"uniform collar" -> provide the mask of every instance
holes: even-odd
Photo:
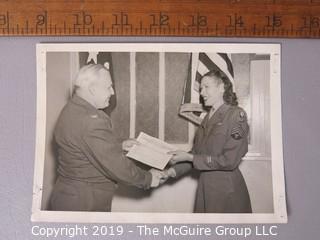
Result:
[[[98,109],[97,109],[92,105],[84,99],[75,94],[74,94],[71,100],[74,104],[79,105],[85,108],[90,111],[98,111]]]
[[[231,105],[224,103],[217,109],[211,117],[210,119],[209,116],[209,112],[206,116],[204,120],[201,125],[204,127],[212,126],[213,125],[219,122],[223,121],[225,115],[229,109],[230,109]]]
[[[225,103],[221,105],[216,111],[213,115],[212,118],[215,114],[218,115],[220,117],[225,115],[225,114],[229,109],[231,106],[231,105]]]
[[[96,114],[101,117],[110,120],[110,117],[102,110],[96,108],[91,104],[84,99],[75,94],[74,94],[71,100],[74,104],[79,105],[86,109],[88,113],[92,116],[95,116]]]

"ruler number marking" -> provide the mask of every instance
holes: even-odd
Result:
[[[270,28],[274,31],[277,27],[278,28],[282,26],[282,18],[281,16],[274,13],[272,14],[274,15],[265,16],[266,20],[267,20],[267,24],[264,26]]]
[[[152,29],[154,27],[158,27],[160,29],[165,26],[165,27],[169,27],[169,15],[160,11],[159,14],[152,14],[148,15],[152,18],[152,21],[150,25],[150,29]]]
[[[231,15],[228,16],[229,20],[229,25],[227,25],[226,30],[228,33],[229,31],[229,30],[233,29],[235,33],[241,28],[243,28],[245,25],[243,18],[243,16],[236,13],[237,14]]]
[[[51,1],[39,3],[38,10],[30,9],[30,4],[26,5],[22,4],[18,5],[5,1],[0,4],[0,35],[70,35],[151,35],[161,35],[170,36],[174,35],[189,36],[226,36],[295,37],[303,37],[320,38],[320,0],[304,0],[306,4],[301,1],[268,1],[261,3],[261,7],[266,7],[267,14],[263,14],[263,11],[253,9],[250,1],[229,0],[229,2],[209,4],[209,0],[185,0],[185,6],[180,7],[181,2],[176,0],[163,0],[160,5],[151,5],[147,3],[144,9],[140,7],[134,8],[135,1],[130,2],[128,9],[118,6],[117,1],[111,2],[108,8],[99,7],[99,5],[93,7],[85,0],[85,4],[80,8],[72,1],[69,6],[61,10],[57,4],[51,5]],[[249,9],[244,11],[245,7]]]
[[[79,12],[81,13],[77,13],[73,14],[74,20],[73,28],[73,32],[76,33],[76,31],[79,35],[81,32],[81,28],[84,35],[86,32],[86,28],[90,26],[93,22],[93,18],[91,14],[87,12],[83,11]]]
[[[320,19],[319,17],[310,15],[311,16],[308,16],[302,17],[303,21],[303,25],[302,29],[308,29],[310,33],[311,32],[315,29],[320,27]]]
[[[208,32],[207,25],[208,27],[208,23],[207,16],[203,15],[202,16],[199,12],[195,15],[190,15],[191,19],[191,25],[190,23],[189,27],[196,28],[198,34],[200,32],[204,33],[203,32],[203,28],[205,28]]]
[[[128,14],[124,12],[121,12],[117,14],[113,14],[114,20],[113,24],[112,25],[112,33],[116,32],[117,36],[119,33],[119,27],[120,29],[120,33],[122,33],[122,34],[126,32],[128,27],[131,29],[132,29],[132,25],[129,22],[129,18]]]
[[[48,15],[47,11],[44,11],[44,12],[37,15],[36,16],[36,33],[39,33],[39,30],[42,35],[43,32],[43,28],[45,29],[45,33],[47,33],[47,23]]]

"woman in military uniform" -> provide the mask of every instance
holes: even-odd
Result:
[[[196,195],[195,212],[200,213],[250,213],[252,212],[249,194],[245,181],[238,167],[242,159],[248,151],[248,133],[249,129],[246,114],[244,110],[238,106],[237,98],[231,82],[225,74],[220,71],[211,71],[204,75],[201,81],[201,94],[205,106],[211,108],[199,127],[195,136],[193,148],[191,152],[177,151],[171,152],[173,155],[171,162],[174,166],[167,170],[167,175],[171,177],[179,177],[194,168],[200,172]]]

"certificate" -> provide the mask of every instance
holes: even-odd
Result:
[[[135,145],[131,148],[127,154],[127,156],[152,167],[158,169],[163,170],[168,163],[172,156],[167,152],[176,150],[175,147],[159,139],[153,137],[145,133],[141,132],[136,140],[141,144]]]

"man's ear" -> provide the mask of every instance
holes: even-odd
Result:
[[[95,93],[95,91],[94,84],[91,84],[88,86],[88,90],[91,95],[94,95]]]

